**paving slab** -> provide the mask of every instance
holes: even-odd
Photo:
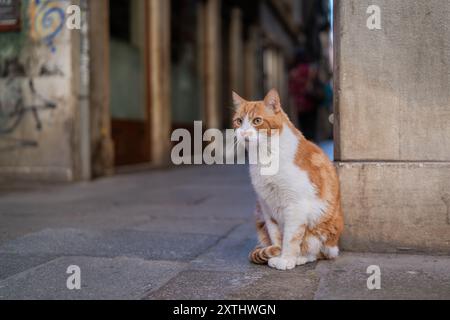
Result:
[[[8,242],[0,247],[0,253],[42,254],[63,256],[80,255],[103,257],[116,257],[120,256],[135,257],[151,260],[189,260],[194,258],[216,243],[220,237],[210,235],[194,234],[152,233],[134,230],[95,231],[89,230],[65,229],[49,229]]]
[[[248,259],[248,254],[256,244],[255,229],[253,223],[245,223],[236,228],[209,250],[192,261],[189,265],[189,269],[180,274],[150,297],[152,299],[176,299],[180,297],[184,299],[241,299],[245,300],[296,299],[312,299],[319,284],[319,276],[314,270],[315,264],[299,267],[290,272],[281,272],[268,267],[251,264]],[[193,283],[189,287],[184,284],[189,282]]]
[[[187,261],[193,259],[213,245],[219,240],[218,236],[182,233],[177,234],[160,232],[161,233],[153,233],[131,230],[119,230],[106,233],[100,240],[102,244],[90,251],[94,255],[115,256],[122,255],[154,260],[174,260]]]
[[[346,253],[335,261],[325,261],[318,264],[317,271],[321,279],[314,299],[361,299],[366,300],[389,299],[417,299],[421,300],[436,299],[450,299],[450,257],[417,256],[411,255],[364,254]],[[368,290],[367,285],[367,280],[373,273],[367,275],[367,268],[372,265],[379,266],[381,273],[381,290]]]
[[[238,225],[246,221],[241,219],[229,219],[225,218],[223,219],[212,217],[207,218],[183,216],[181,217],[174,217],[160,216],[158,217],[152,216],[132,228],[133,229],[148,232],[157,232],[180,233],[190,233],[210,235],[218,235],[220,236],[225,235]]]
[[[139,299],[157,289],[185,267],[185,263],[161,261],[145,261],[140,259],[126,258],[122,257],[113,259],[107,258],[77,257],[62,257],[4,280],[0,282],[0,299],[15,300],[75,300],[98,299]],[[67,268],[72,265],[79,266],[81,271],[81,290],[69,290],[66,283],[69,276]]]
[[[219,299],[244,300],[299,300],[312,299],[319,283],[319,277],[314,271],[314,265],[311,265],[298,268],[290,272],[282,272],[271,269],[266,266],[260,266],[257,270],[244,272],[193,270],[185,270],[172,279],[165,285],[149,296],[148,299],[156,300],[161,299],[165,300],[176,299],[189,300],[206,299],[215,300]]]
[[[22,272],[29,269],[48,262],[57,258],[57,256],[53,255],[39,255],[33,254],[29,255],[4,253],[0,253],[0,280],[6,279],[11,276]]]
[[[111,204],[91,203],[84,203],[75,205],[55,202],[53,205],[37,206],[30,203],[19,203],[5,206],[2,202],[0,206],[0,240],[0,245],[6,242],[28,234],[35,233],[50,228],[54,229],[61,228],[86,229],[94,229],[101,230],[125,228],[129,226],[138,225],[147,219],[150,212],[148,206],[134,206],[125,208]]]
[[[247,219],[245,220],[252,219],[255,208],[255,201],[237,201],[230,199],[228,205],[223,204],[215,204],[205,203],[194,206],[177,205],[179,206],[171,205],[147,205],[147,211],[149,216],[166,217],[204,218],[207,219],[213,218],[218,219]]]
[[[46,229],[39,232],[30,234],[14,240],[7,242],[0,247],[0,253],[18,254],[27,255],[37,254],[40,255],[82,255],[90,245],[92,243],[96,243],[95,239],[96,239],[100,236],[100,232],[90,230],[68,229]]]
[[[239,292],[243,286],[249,285],[254,282],[262,276],[260,273],[223,272],[209,271],[188,270],[182,272],[168,282],[165,286],[148,296],[147,299],[154,300],[170,300],[174,299],[187,300],[220,300],[229,299],[235,292]]]
[[[203,254],[199,256],[191,262],[190,267],[196,270],[203,270],[237,272],[256,272],[262,268],[268,268],[254,265],[250,263],[248,257],[249,253],[253,250],[257,243],[256,234],[256,229],[252,223],[245,223],[237,227],[224,238],[219,241],[215,246],[211,248]]]
[[[310,264],[305,266],[300,266],[288,272],[285,272],[271,269],[267,266],[259,266],[260,277],[250,284],[243,284],[239,290],[234,291],[228,296],[230,299],[245,300],[312,300],[318,287],[320,278],[318,274],[315,270],[315,264]]]

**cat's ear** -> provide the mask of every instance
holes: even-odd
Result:
[[[233,90],[232,95],[234,108],[237,109],[244,103],[247,101],[245,100],[236,93]]]
[[[266,96],[264,100],[265,105],[267,108],[275,113],[279,113],[282,109],[281,106],[280,97],[276,89],[272,89]]]

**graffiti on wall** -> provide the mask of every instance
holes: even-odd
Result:
[[[57,47],[68,44],[58,44],[66,25],[71,21],[70,0],[30,0],[22,3],[27,3],[27,31],[17,35],[12,50],[4,50],[0,60],[0,152],[9,151],[25,147],[38,147],[38,135],[32,134],[31,130],[41,131],[43,128],[42,113],[57,108],[56,103],[44,97],[35,83],[34,79],[42,79],[48,77],[65,77],[63,67],[60,66],[61,59],[54,59]],[[19,138],[25,135],[31,135],[31,137]],[[48,82],[44,81],[43,85]]]
[[[36,59],[34,54],[33,57],[29,56],[22,59],[15,57],[8,59],[0,60],[0,78],[28,77],[28,78],[33,76],[38,77],[64,76],[64,73],[59,65],[51,61],[42,59]],[[32,71],[30,66],[34,66]]]
[[[9,151],[25,147],[38,147],[38,140],[31,138],[19,138],[20,134],[13,134],[22,128],[27,128],[24,132],[30,133],[30,128],[40,132],[44,127],[41,119],[43,111],[56,109],[56,104],[43,96],[36,90],[34,79],[55,76],[64,76],[62,69],[52,57],[47,56],[36,44],[45,44],[54,54],[56,50],[55,41],[63,30],[66,20],[66,8],[69,0],[28,0],[28,7],[29,37],[34,43],[18,42],[19,50],[14,50],[15,54],[3,57],[0,61],[0,152]]]
[[[6,87],[8,88],[7,93],[1,96],[0,101],[0,137],[2,137],[2,143],[0,146],[0,151],[10,150],[21,147],[37,146],[37,141],[35,141],[24,139],[18,139],[7,136],[13,133],[20,125],[23,121],[26,115],[31,115],[34,121],[34,125],[37,131],[42,130],[42,123],[40,117],[40,112],[46,110],[51,110],[56,108],[56,104],[40,95],[36,90],[32,79],[27,80],[26,90],[23,89],[23,83],[19,80],[9,79]],[[28,104],[25,100],[24,96],[29,96],[31,103]]]
[[[31,0],[29,8],[30,26],[30,35],[33,40],[42,42],[48,46],[53,53],[56,49],[54,42],[57,37],[62,31],[64,27],[66,18],[66,12],[65,12],[68,0]]]
[[[55,109],[57,105],[43,97],[38,93],[36,91],[33,80],[29,79],[28,84],[32,98],[33,104],[27,106],[24,102],[22,90],[19,86],[11,86],[13,99],[11,99],[6,103],[4,105],[0,99],[0,134],[3,135],[12,133],[19,125],[25,114],[30,113],[32,114],[35,121],[36,129],[41,131],[42,127],[42,123],[39,116],[39,111],[51,109]]]

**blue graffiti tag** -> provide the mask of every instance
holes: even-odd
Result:
[[[59,35],[62,30],[64,26],[66,17],[65,10],[65,4],[69,0],[33,0],[35,1],[34,26],[33,24],[34,31],[40,40],[44,42],[51,50],[53,52],[57,51],[54,42],[55,38]]]

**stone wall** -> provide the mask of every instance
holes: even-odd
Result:
[[[336,120],[336,154],[343,192],[343,205],[346,217],[346,231],[342,243],[344,249],[363,251],[423,251],[441,253],[450,253],[450,19],[450,3],[446,0],[416,1],[400,0],[341,0],[336,2]],[[370,5],[377,5],[381,10],[381,29],[370,30],[367,26],[367,20],[373,12],[366,13]]]
[[[0,33],[0,177],[69,181],[77,178],[77,167],[79,162],[74,155],[78,145],[77,132],[77,111],[79,74],[79,31],[71,31],[65,26],[66,9],[71,3],[65,0],[53,1],[25,0],[22,4],[22,27],[20,32]]]

